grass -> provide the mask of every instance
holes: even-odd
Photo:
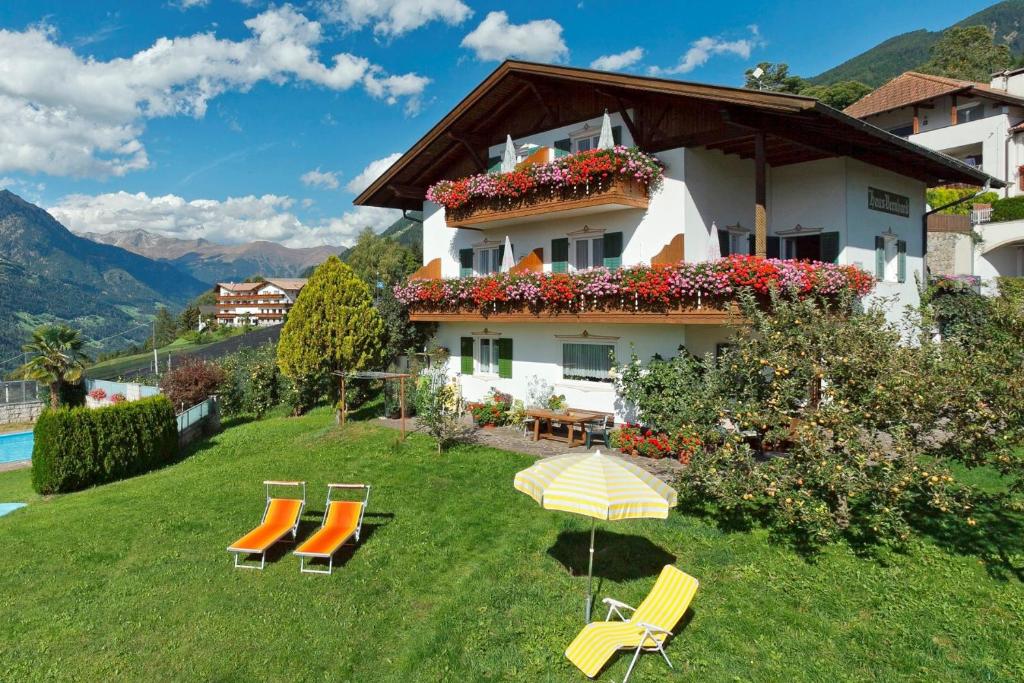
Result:
[[[301,419],[276,417],[231,427],[178,464],[144,476],[62,497],[30,498],[27,472],[0,473],[0,501],[28,497],[30,506],[0,519],[0,532],[9,551],[0,555],[0,680],[60,679],[462,681],[501,680],[585,681],[561,654],[582,625],[583,592],[588,524],[583,518],[544,510],[510,486],[515,472],[533,462],[525,456],[469,445],[438,457],[427,439],[416,434],[399,446],[395,433],[363,422],[338,430],[325,410]],[[596,567],[599,594],[635,604],[646,594],[662,564],[672,562],[701,579],[701,587],[681,634],[666,648],[678,668],[671,674],[656,654],[642,657],[634,680],[948,681],[1021,680],[1024,676],[1024,586],[1018,573],[1024,560],[1018,545],[1002,566],[982,559],[941,534],[883,562],[863,558],[838,545],[812,561],[771,542],[763,531],[727,532],[698,517],[673,513],[667,521],[646,520],[599,525]],[[261,479],[302,478],[310,484],[303,536],[316,526],[328,481],[364,481],[374,484],[364,540],[355,551],[341,554],[333,577],[300,575],[296,558],[284,552],[262,572],[233,570],[225,547],[257,521],[263,507]],[[599,680],[621,680],[628,662],[620,656]]]
[[[123,373],[152,365],[153,350],[144,352],[112,358],[92,364],[88,369],[89,377],[102,378],[116,377]],[[243,333],[243,328],[220,328],[224,330],[210,341],[197,344],[180,337],[168,344],[157,349],[162,364],[166,362],[166,356],[170,353],[178,355],[201,349]]]
[[[3,434],[19,432],[32,431],[35,423],[27,422],[21,423],[14,423],[0,424],[0,434]]]

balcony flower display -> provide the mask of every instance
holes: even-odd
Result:
[[[720,305],[734,299],[739,290],[749,290],[762,295],[775,288],[799,296],[834,297],[847,292],[859,297],[870,293],[876,281],[872,275],[856,267],[811,261],[795,261],[736,255],[714,261],[653,266],[642,265],[613,270],[602,268],[576,273],[503,273],[485,276],[443,280],[415,280],[396,286],[395,293],[399,301],[415,311],[479,311],[485,313],[520,310],[559,312],[576,312],[596,310],[663,310],[676,307]]]
[[[656,187],[663,177],[663,168],[658,159],[633,147],[618,146],[612,149],[589,150],[565,156],[543,164],[530,164],[510,172],[480,174],[453,180],[442,180],[429,187],[426,194],[426,200],[439,204],[449,211],[466,209],[481,201],[505,200],[509,201],[524,198],[534,193],[546,192],[549,197],[561,192],[594,192],[609,187],[615,178],[627,179],[650,188]]]

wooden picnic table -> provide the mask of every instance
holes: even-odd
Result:
[[[603,417],[603,414],[589,411],[571,409],[564,412],[558,412],[545,409],[532,408],[526,410],[526,416],[534,418],[534,435],[533,440],[537,441],[541,438],[566,442],[570,448],[574,447],[576,428],[579,424],[581,437],[580,443],[585,442],[583,437],[584,431],[583,424]],[[552,426],[554,422],[565,424],[567,428],[567,435],[563,437],[552,432]],[[541,433],[541,422],[547,422],[546,430]]]

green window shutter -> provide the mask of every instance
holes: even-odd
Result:
[[[463,337],[460,339],[461,373],[467,375],[472,375],[474,367],[473,348],[474,350],[474,341],[472,337]]]
[[[875,236],[875,275],[878,280],[884,280],[885,274],[885,239],[881,236]]]
[[[459,251],[460,271],[460,277],[467,277],[473,275],[473,249],[469,248],[470,249],[462,249]]]
[[[766,254],[767,258],[773,258],[777,259],[781,258],[781,239],[777,236],[770,235],[766,237]]]
[[[623,246],[623,233],[619,232],[606,233],[603,238],[603,253],[604,251],[603,265],[611,269],[616,269],[621,267],[621,257]]]
[[[907,273],[906,253],[907,249],[906,241],[902,240],[897,240],[897,246],[898,258],[897,262],[898,268],[898,282],[902,283],[906,281]]]
[[[556,140],[553,144],[556,158],[565,156],[571,153],[571,140],[567,138],[568,139]]]
[[[568,238],[558,238],[552,240],[551,244],[552,258],[552,272],[557,273],[564,273],[568,271],[569,242]]]
[[[512,338],[500,338],[497,340],[498,348],[498,376],[501,378],[512,378],[513,342]]]
[[[613,143],[617,146],[622,144],[622,126],[613,126],[612,131]],[[633,142],[636,144],[636,141]]]
[[[718,236],[721,256],[725,257],[730,255],[730,233],[727,231],[719,231]]]
[[[839,232],[823,232],[820,236],[820,261],[828,263],[837,263],[839,256]]]
[[[487,160],[487,173],[499,172],[501,167],[502,157],[498,156],[493,157],[489,157]]]

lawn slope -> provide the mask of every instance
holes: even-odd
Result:
[[[585,568],[588,523],[566,514],[545,511],[510,486],[515,472],[531,463],[527,457],[480,447],[464,447],[439,457],[425,438],[415,435],[399,446],[392,431],[356,422],[340,432],[325,411],[301,419],[273,418],[230,428],[177,465],[134,479],[51,499],[31,499],[28,507],[0,519],[5,552],[0,555],[0,680],[50,679],[464,681],[497,680],[584,681],[561,653],[582,625],[584,579],[569,575]],[[761,531],[727,533],[701,519],[675,513],[668,519],[603,524],[598,535],[600,594],[638,604],[663,563],[672,560],[702,581],[690,619],[667,650],[678,668],[672,675],[655,654],[640,659],[636,681],[669,680],[1019,680],[1024,677],[1024,658],[1018,641],[1024,629],[1024,588],[1016,576],[995,576],[978,558],[925,544],[885,565],[856,557],[843,547],[831,550],[813,563],[768,542]],[[333,577],[300,575],[296,558],[284,553],[262,572],[233,570],[225,547],[257,521],[263,509],[261,479],[306,479],[310,486],[303,536],[317,526],[328,481],[369,482],[373,487],[363,544],[352,554],[343,554]],[[25,473],[0,474],[0,493],[27,496]],[[628,662],[621,656],[598,680],[621,680]]]

